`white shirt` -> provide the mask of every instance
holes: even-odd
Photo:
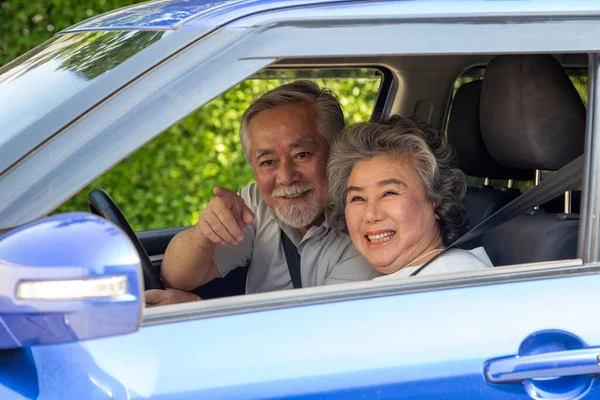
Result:
[[[238,266],[249,266],[246,284],[246,293],[259,293],[293,288],[281,240],[282,229],[296,246],[301,257],[301,273],[302,287],[308,287],[367,280],[382,275],[368,265],[367,261],[354,247],[348,235],[338,234],[325,222],[319,226],[313,226],[302,238],[297,229],[289,226],[277,219],[272,211],[264,202],[259,194],[257,185],[253,183],[237,192],[254,214],[254,222],[243,229],[244,239],[235,246],[227,245],[217,246],[213,259],[222,277]]]
[[[425,276],[452,273],[483,269],[494,266],[493,265],[483,246],[471,250],[451,249],[442,254],[434,260],[415,276]],[[377,280],[388,279],[396,279],[408,277],[422,265],[406,267],[394,273],[376,278]]]

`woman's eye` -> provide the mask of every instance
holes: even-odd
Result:
[[[350,202],[364,201],[364,199],[362,197],[358,196],[354,196],[350,198]]]
[[[296,155],[297,158],[302,159],[308,157],[309,153],[307,152],[301,152]]]
[[[397,193],[390,191],[388,191],[384,193],[384,197],[392,195],[394,195]]]

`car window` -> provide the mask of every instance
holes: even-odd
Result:
[[[333,90],[338,96],[342,105],[347,123],[366,121],[375,113],[375,106],[383,79],[382,71],[374,68],[354,68],[350,69],[273,69],[264,71],[240,83],[172,127],[93,182],[53,212],[88,211],[86,196],[93,188],[103,188],[110,194],[126,216],[134,230],[147,230],[187,226],[197,223],[200,212],[212,197],[212,189],[217,185],[233,189],[241,188],[253,180],[251,171],[243,153],[238,134],[242,114],[252,101],[264,93],[284,83],[299,79],[310,79]]]
[[[162,32],[136,31],[138,32],[89,32],[81,34],[69,34],[57,36],[42,45],[0,68],[0,98],[11,98],[10,102],[0,109],[0,125],[2,132],[0,136],[0,145],[8,141],[19,132],[56,108],[106,73],[112,70],[146,48],[159,41],[164,36],[169,34]],[[43,95],[31,96],[32,88],[36,87],[44,88],[36,92]],[[51,75],[52,79],[47,78]]]
[[[586,107],[588,106],[588,73],[587,69],[579,68],[567,68],[566,71],[582,99]]]

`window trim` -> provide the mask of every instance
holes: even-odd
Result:
[[[143,309],[141,327],[152,325],[264,311],[361,299],[435,291],[538,280],[560,278],[600,273],[600,264],[584,265],[580,259],[572,259],[544,262],[523,264],[490,268],[482,271],[472,271],[452,274],[409,278],[401,280],[379,281],[368,281],[255,294],[251,294],[157,307]]]
[[[308,63],[296,64],[298,63],[284,64],[288,61],[293,59],[281,59],[276,63],[264,69],[267,70],[291,70],[314,69],[370,69],[377,70],[381,75],[381,83],[379,89],[371,115],[370,121],[380,120],[385,114],[389,106],[393,93],[392,89],[396,86],[396,79],[392,71],[388,66],[383,64],[362,63],[355,63],[349,64],[342,62],[336,64],[324,63]]]

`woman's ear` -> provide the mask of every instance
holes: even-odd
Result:
[[[440,218],[437,212],[438,202],[436,201],[432,201],[434,214],[436,220],[440,220]]]

